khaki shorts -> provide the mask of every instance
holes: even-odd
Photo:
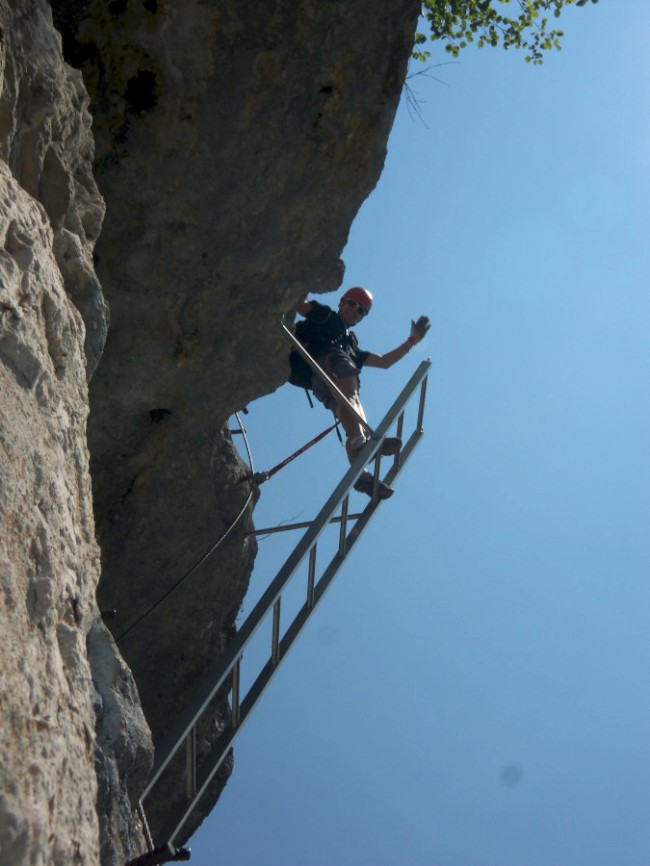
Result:
[[[318,363],[335,383],[337,379],[354,376],[356,380],[355,390],[358,394],[360,384],[359,379],[359,370],[347,353],[340,349],[334,349],[316,359]],[[312,372],[312,388],[316,398],[334,412],[337,402],[330,392],[327,386],[316,374]]]

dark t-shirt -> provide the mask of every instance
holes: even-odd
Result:
[[[328,352],[336,349],[341,350],[349,356],[357,368],[361,369],[370,353],[359,348],[357,338],[353,331],[349,330],[345,323],[332,308],[312,300],[312,307],[304,320],[309,323],[308,348],[313,357],[317,359]]]

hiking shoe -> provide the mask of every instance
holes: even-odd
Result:
[[[402,449],[402,440],[397,437],[387,437],[383,440],[380,452],[382,456],[389,456],[397,454]]]
[[[396,454],[401,450],[402,444],[402,440],[397,437],[386,437],[382,442],[379,452],[382,456],[391,456]],[[353,456],[356,457],[367,444],[368,440],[365,440],[364,442],[354,449]]]
[[[372,498],[374,478],[370,472],[364,471],[354,485],[354,489],[367,495]],[[391,497],[394,492],[393,488],[379,480],[378,489],[378,499],[383,500]]]

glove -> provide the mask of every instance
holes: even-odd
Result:
[[[414,344],[420,342],[425,336],[430,327],[430,322],[428,317],[424,316],[420,316],[416,321],[411,321],[411,332],[409,340]]]

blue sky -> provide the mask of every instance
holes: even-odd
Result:
[[[192,842],[194,866],[646,866],[650,859],[648,721],[650,714],[650,544],[647,527],[650,510],[649,188],[650,6],[640,0],[601,3],[563,15],[564,49],[533,69],[513,52],[470,50],[457,63],[434,70],[441,83],[420,77],[410,81],[420,101],[422,121],[400,106],[383,177],[354,224],[345,254],[346,286],[363,284],[375,293],[375,308],[357,332],[362,346],[382,353],[405,339],[411,318],[426,312],[433,323],[428,341],[390,371],[366,370],[361,394],[371,420],[379,421],[421,357],[432,357],[425,437],[288,658],[237,741],[234,774],[218,806]],[[256,517],[257,526],[313,517],[346,468],[343,451],[333,435],[264,486]],[[328,424],[327,412],[309,408],[301,392],[288,386],[252,405],[245,419],[258,470],[270,467]],[[263,539],[248,610],[299,536]]]

